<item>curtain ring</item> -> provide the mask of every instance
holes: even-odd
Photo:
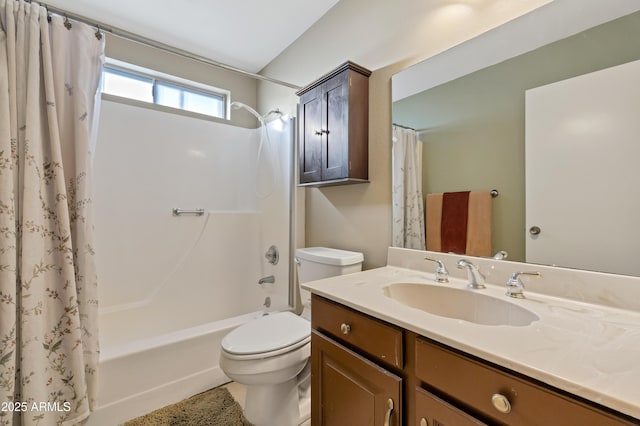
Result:
[[[72,26],[72,25],[67,16],[65,15],[64,25],[67,30],[71,30]]]
[[[96,39],[100,41],[100,39],[101,41],[103,36],[102,33],[100,31],[100,26],[98,25],[96,25],[96,29],[97,27],[95,34]]]

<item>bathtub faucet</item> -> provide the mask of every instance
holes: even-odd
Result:
[[[271,275],[259,279],[258,284],[261,285],[265,284],[266,283],[274,283],[275,281],[275,277],[272,275]]]

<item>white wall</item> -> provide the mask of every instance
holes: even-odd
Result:
[[[369,176],[371,183],[319,189],[305,188],[305,246],[325,245],[364,252],[366,269],[386,264],[386,252],[391,240],[391,76],[410,65],[436,54],[549,2],[549,0],[437,1],[409,0],[388,1],[380,0],[341,0],[328,13],[265,68],[261,74],[304,86],[349,59],[374,71],[370,79],[369,154]],[[297,99],[292,90],[267,83],[260,83],[258,89],[258,104],[262,112],[277,106],[294,112]]]

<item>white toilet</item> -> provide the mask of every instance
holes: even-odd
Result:
[[[309,379],[309,368],[305,368],[310,358],[310,293],[298,287],[304,307],[302,315],[298,316],[290,312],[271,313],[251,321],[233,330],[222,339],[221,347],[220,367],[230,379],[246,386],[245,417],[256,426],[290,426],[297,425],[310,417]],[[361,271],[363,259],[362,253],[353,252],[322,247],[296,249],[296,259],[299,283]]]

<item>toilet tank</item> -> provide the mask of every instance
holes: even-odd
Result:
[[[302,283],[361,271],[364,258],[362,253],[323,247],[296,248],[295,254],[297,266],[298,278],[298,284]],[[310,319],[310,311],[311,293],[298,287],[303,307],[302,317]]]
[[[300,248],[295,250],[298,266],[298,278],[300,283],[361,271],[362,267],[363,257],[362,253],[323,247],[310,247],[308,248]]]

